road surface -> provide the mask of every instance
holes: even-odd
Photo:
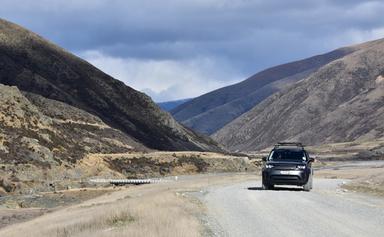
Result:
[[[309,193],[296,188],[284,188],[268,191],[261,190],[261,182],[257,181],[212,188],[198,195],[207,207],[207,226],[212,232],[208,235],[221,236],[261,236],[265,237],[270,236],[276,237],[281,236],[287,237],[294,236],[349,236],[375,236],[380,237],[384,236],[384,200],[359,195],[347,192],[338,186],[344,181],[333,179],[314,179],[314,189]]]

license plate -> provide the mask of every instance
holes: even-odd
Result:
[[[280,175],[281,174],[287,175],[294,174],[294,171],[280,171]]]

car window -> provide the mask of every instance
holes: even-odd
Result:
[[[307,159],[307,157],[304,151],[300,150],[292,150],[284,149],[280,149],[278,150],[274,150],[270,153],[269,160],[274,161],[289,160],[298,161],[306,161]]]

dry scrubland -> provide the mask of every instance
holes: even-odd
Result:
[[[120,131],[110,127],[99,118],[69,105],[33,94],[23,92],[14,87],[0,85],[0,146],[0,227],[28,220],[51,211],[55,208],[76,204],[112,190],[94,189],[95,184],[88,182],[90,178],[155,178],[176,175],[212,172],[228,172],[251,171],[257,170],[260,162],[256,160],[250,160],[245,156],[235,156],[206,152],[155,152],[137,143]]]
[[[306,150],[308,151],[311,156],[317,159],[316,165],[322,165],[331,164],[335,161],[341,161],[376,160],[380,160],[384,159],[384,138],[367,141],[360,141],[348,142],[332,143],[315,146],[305,146]],[[263,156],[267,156],[272,148],[271,146],[260,151],[248,152],[247,155],[259,158]]]
[[[187,176],[180,177],[178,181],[171,181],[163,183],[138,186],[121,187],[115,192],[109,192],[102,196],[68,207],[64,207],[43,215],[27,222],[17,224],[0,229],[0,236],[5,237],[10,236],[14,237],[23,236],[114,236],[204,236],[210,234],[203,221],[206,207],[196,199],[193,193],[201,193],[198,195],[205,195],[207,189],[213,186],[230,184],[252,180],[257,183],[259,178],[259,171],[250,173],[222,174],[211,174]],[[377,162],[379,165],[353,166],[354,162],[336,162],[332,165],[322,166],[322,170],[317,170],[315,174],[317,178],[324,177],[330,179],[340,178],[353,180],[342,187],[352,191],[372,193],[383,196],[384,192],[378,192],[377,185],[373,184],[374,189],[359,189],[360,185],[369,183],[372,176],[381,177],[383,182],[384,167],[383,162]]]
[[[156,178],[177,175],[193,174],[211,172],[233,172],[254,171],[258,169],[261,164],[260,160],[251,160],[245,156],[234,156],[217,153],[203,152],[153,152],[149,153],[135,152],[130,153],[108,154],[88,154],[84,158],[69,166],[65,165],[53,166],[49,169],[40,170],[33,165],[25,164],[20,164],[16,166],[4,164],[0,170],[0,177],[3,177],[4,182],[0,183],[0,195],[14,194],[29,195],[49,191],[57,191],[77,188],[94,187],[92,183],[88,182],[90,178]],[[3,204],[0,199],[0,206]]]
[[[340,161],[363,160],[377,160],[384,159],[384,138],[380,138],[382,139],[378,139],[367,141],[362,141],[348,142],[327,144],[316,146],[309,146],[308,149],[319,161]]]
[[[165,236],[169,237],[176,236],[199,236],[204,234],[208,231],[204,229],[199,217],[205,208],[188,194],[192,192],[198,192],[210,186],[243,181],[254,179],[255,175],[237,174],[235,175],[206,175],[196,176],[192,179],[187,177],[177,182],[130,187],[87,201],[77,205],[61,209],[26,222],[0,229],[0,236],[4,237],[11,236],[56,236],[60,237],[71,236]]]
[[[0,196],[12,193],[32,195],[37,192],[59,190],[74,188],[81,188],[89,186],[87,182],[88,178],[96,176],[107,178],[127,177],[132,178],[155,177],[206,172],[225,172],[242,171],[252,169],[254,165],[245,157],[225,155],[219,153],[197,152],[155,152],[138,143],[122,132],[107,125],[99,118],[89,113],[61,102],[51,100],[35,94],[22,92],[18,88],[0,85],[0,98],[2,102],[0,106]]]
[[[136,186],[120,187],[116,193],[110,188],[97,188],[98,195],[104,192],[103,196],[77,203],[64,203],[54,209],[25,209],[26,220],[35,216],[42,215],[26,222],[4,227],[0,231],[0,236],[28,236],[197,236],[206,235],[210,233],[205,227],[202,216],[206,208],[193,197],[192,193],[200,192],[202,196],[209,187],[250,180],[256,180],[260,178],[260,157],[266,153],[252,154],[251,159],[214,153],[180,152],[154,152],[150,153],[94,154],[87,156],[77,165],[86,167],[89,173],[98,177],[105,177],[110,174],[110,164],[114,162],[123,168],[119,171],[113,169],[117,177],[129,177],[131,171],[128,167],[132,167],[142,174],[146,173],[149,176],[165,172],[169,175],[192,174],[194,176],[181,176],[177,182],[170,179],[165,183]],[[383,158],[381,151],[384,141],[378,140],[373,142],[332,144],[309,148],[312,154],[317,157],[315,177],[350,179],[343,187],[345,190],[368,193],[384,197],[384,166],[382,161],[367,161],[366,155],[378,160]],[[51,192],[49,195],[66,195],[70,192],[93,192],[89,187],[86,191],[72,190],[60,191],[55,194]],[[212,174],[217,171],[246,171],[251,171],[246,173],[226,173]],[[195,175],[202,170],[211,174]],[[67,204],[73,204],[68,207],[61,206]],[[92,198],[91,194],[84,199]]]
[[[0,200],[0,227],[28,220],[63,206],[75,205],[84,201],[115,190],[107,184],[95,184],[89,180],[95,178],[163,178],[167,180],[169,176],[178,175],[191,175],[201,173],[215,173],[248,171],[253,172],[258,170],[261,164],[260,160],[250,160],[244,156],[233,156],[208,152],[152,152],[148,153],[138,152],[116,154],[89,154],[71,166],[54,166],[42,172],[31,165],[6,166],[0,173],[7,173],[11,167],[13,171],[12,179],[2,179],[0,185],[0,190],[4,190]]]
[[[250,160],[248,156],[243,155],[236,156],[210,152],[191,152],[150,152],[144,153],[140,152],[116,154],[91,154],[81,161],[81,164],[96,169],[91,172],[95,175],[103,175],[103,172],[98,173],[98,171],[102,171],[106,169],[110,169],[118,171],[126,177],[140,178],[157,177],[164,175],[173,175],[192,174],[208,172],[232,172],[253,171],[258,169],[261,165],[260,160]]]
[[[333,168],[321,170],[316,172],[316,177],[321,177],[333,179],[347,179],[351,181],[342,186],[347,190],[353,191],[355,192],[371,194],[377,196],[384,197],[384,163],[374,164],[374,163],[367,166],[345,167],[335,164]]]
[[[329,144],[312,147],[308,147],[309,151],[316,157],[318,161],[314,166],[322,169],[317,172],[317,175],[322,177],[331,178],[348,179],[352,181],[347,184],[343,185],[343,187],[349,190],[358,192],[367,193],[379,196],[384,197],[384,165],[380,161],[384,160],[384,139],[376,139],[376,140],[360,142],[349,142]],[[375,160],[379,160],[376,164]],[[364,161],[372,161],[366,163]]]

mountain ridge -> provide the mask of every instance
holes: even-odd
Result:
[[[287,80],[286,86],[303,78],[325,64],[349,54],[356,49],[348,47],[343,47],[324,54],[318,55],[288,63],[283,64],[266,69],[259,72],[239,83],[221,88],[205,94],[179,106],[170,112],[178,121],[199,132],[207,134],[212,134],[242,114],[246,112],[258,103],[262,101],[271,94],[279,91],[279,88],[274,87],[273,83],[289,78],[293,80]]]
[[[63,102],[86,111],[99,117],[106,123],[113,127],[123,131],[137,141],[150,148],[162,150],[220,150],[215,142],[206,137],[199,135],[179,124],[167,113],[163,111],[145,94],[137,91],[104,73],[87,62],[46,40],[36,34],[8,21],[0,19],[0,83],[12,86],[17,86],[20,90],[37,94],[47,98]]]
[[[374,139],[384,136],[384,125],[379,121],[384,121],[384,84],[382,79],[384,74],[384,39],[380,39],[353,46],[356,51],[322,67],[314,73],[286,89],[271,96],[215,133],[212,137],[232,150],[252,150],[264,148],[282,140],[298,140],[311,145],[324,144],[322,143]]]

